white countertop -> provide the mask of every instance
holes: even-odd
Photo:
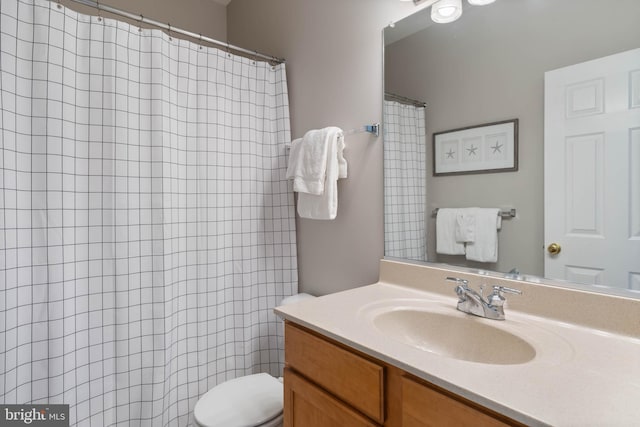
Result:
[[[506,308],[507,320],[499,321],[470,317],[478,321],[485,322],[521,337],[535,348],[536,354],[533,360],[522,364],[494,365],[454,359],[417,348],[381,333],[370,320],[379,307],[396,305],[406,307],[431,304],[453,316],[471,316],[456,310],[457,297],[451,290],[451,298],[441,293],[424,291],[401,285],[380,282],[375,284],[276,308],[276,312],[284,318],[409,372],[432,383],[528,425],[571,426],[627,426],[640,425],[640,339],[628,336],[545,318]]]

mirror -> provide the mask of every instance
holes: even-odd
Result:
[[[520,278],[537,280],[544,275],[546,251],[544,236],[544,86],[545,72],[640,47],[640,26],[636,23],[640,12],[640,2],[635,0],[498,0],[487,6],[469,6],[465,0],[462,17],[453,23],[435,25],[430,18],[430,8],[424,8],[384,29],[384,85],[386,93],[427,103],[424,113],[425,132],[424,193],[423,215],[427,261],[498,273],[514,272]],[[501,173],[483,173],[449,176],[433,176],[432,137],[435,133],[518,118],[518,170]],[[436,254],[434,209],[472,206],[517,209],[515,218],[504,218],[499,234],[499,261],[492,263],[467,261],[464,257]],[[388,219],[389,212],[404,212],[403,206],[389,201],[390,188],[405,185],[396,183],[394,174],[388,173],[389,155],[385,148],[385,256],[419,260],[421,256],[393,254],[386,243],[387,228],[396,220]],[[597,291],[620,293],[621,284],[609,283],[610,289],[600,286]],[[385,135],[391,120],[385,111]]]

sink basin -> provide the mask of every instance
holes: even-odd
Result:
[[[460,360],[480,363],[504,365],[522,364],[531,361],[536,355],[536,351],[533,346],[523,339],[499,327],[499,325],[493,326],[487,322],[501,322],[493,320],[488,320],[456,312],[444,313],[405,307],[376,313],[371,319],[375,328],[390,338],[419,349]]]

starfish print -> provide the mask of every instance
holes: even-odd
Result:
[[[493,154],[500,153],[502,153],[501,149],[503,145],[498,143],[498,141],[497,140],[495,144],[496,145],[489,147],[493,149]]]
[[[467,148],[466,150],[468,151],[468,156],[477,155],[476,150],[477,152],[478,147],[471,145],[471,148]]]
[[[447,152],[446,151],[447,158],[453,159],[456,152],[451,149]]]

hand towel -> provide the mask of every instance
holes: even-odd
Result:
[[[498,258],[498,236],[497,231],[501,225],[500,209],[496,208],[475,208],[475,219],[476,223],[475,232],[475,241],[466,244],[466,260],[484,262],[497,262]]]
[[[294,191],[316,195],[322,195],[324,192],[324,187],[327,174],[328,159],[330,158],[328,151],[330,144],[333,144],[338,137],[342,137],[342,131],[336,127],[330,127],[318,130],[310,130],[302,138],[294,140],[291,145],[289,155],[289,161],[286,174],[286,179],[293,179],[293,185]],[[344,174],[346,177],[346,163],[340,153],[340,157],[344,163]],[[336,161],[341,162],[338,157]]]
[[[460,243],[474,242],[475,240],[476,219],[475,208],[466,208],[464,209],[458,209],[456,215],[455,240]]]
[[[294,191],[298,191],[297,209],[299,216],[303,218],[326,220],[336,219],[337,214],[338,200],[337,179],[347,177],[347,163],[344,157],[344,136],[341,130],[335,127],[331,127],[307,132],[302,139],[301,151],[306,151],[305,145],[326,145],[326,150],[317,150],[317,146],[311,149],[312,152],[324,151],[324,158],[313,155],[315,161],[324,163],[324,174],[319,184],[314,177],[307,179],[309,175],[302,173],[296,177],[296,172],[286,174],[294,179]],[[298,171],[304,169],[318,171],[317,165],[313,167],[304,167]],[[310,157],[302,162],[311,163]],[[306,154],[296,154],[304,158]],[[290,165],[292,160],[290,155]]]
[[[456,216],[459,209],[440,208],[437,213],[436,222],[436,252],[440,254],[451,255],[465,255],[465,244],[457,242],[455,238]]]

